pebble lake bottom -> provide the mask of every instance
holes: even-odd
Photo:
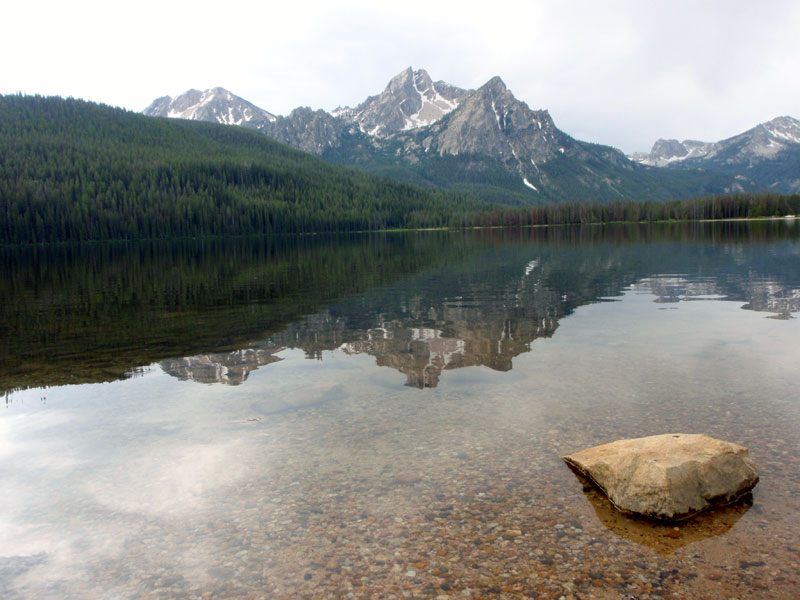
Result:
[[[765,277],[737,286],[751,295],[743,299],[721,289],[733,279],[709,273],[677,276],[673,271],[645,276],[558,316],[558,323],[504,363],[498,350],[518,328],[486,318],[483,329],[459,327],[459,320],[490,296],[506,305],[517,293],[481,287],[486,278],[469,276],[470,285],[448,291],[449,321],[438,328],[397,323],[396,314],[375,319],[383,326],[361,331],[359,344],[347,336],[316,352],[283,341],[236,385],[225,385],[219,364],[214,375],[157,361],[118,381],[32,388],[9,392],[0,419],[0,597],[22,598],[799,598],[800,582],[800,325],[793,302],[800,280],[783,281],[779,297],[789,299],[789,309],[756,310]],[[581,484],[560,457],[605,441],[669,432],[703,433],[747,446],[762,478],[749,499],[679,524],[655,524],[622,516],[596,491]],[[536,248],[522,247],[520,279],[548,266]],[[421,367],[437,371],[425,386],[408,361],[422,341],[429,350]],[[325,307],[326,316],[356,313],[370,302],[363,296]],[[391,291],[410,301],[421,296],[406,278]],[[559,298],[574,288],[546,280]],[[797,244],[788,245],[789,259],[800,261]]]

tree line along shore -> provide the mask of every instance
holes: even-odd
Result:
[[[335,165],[280,144],[257,132],[207,123],[149,118],[132,112],[78,100],[14,95],[0,97],[0,244],[14,244],[101,240],[121,240],[284,233],[316,233],[403,229],[448,228],[751,218],[800,214],[800,194],[745,193],[675,201],[624,200],[592,203],[563,203],[534,206],[504,206],[481,201],[466,194],[409,185]]]

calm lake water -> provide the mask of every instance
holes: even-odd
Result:
[[[0,387],[5,401],[0,416],[0,598],[797,598],[800,591],[800,306],[800,222],[773,222],[446,232],[18,249],[0,249]],[[584,488],[559,457],[596,443],[667,432],[704,433],[748,446],[762,479],[748,500],[675,527],[621,517],[596,492]]]

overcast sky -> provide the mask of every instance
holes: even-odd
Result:
[[[547,108],[560,129],[580,139],[613,145],[627,151],[648,150],[658,137],[713,141],[728,137],[781,114],[800,118],[800,1],[595,1],[465,2],[403,0],[389,4],[376,1],[302,2],[186,2],[180,1],[98,2],[83,0],[48,2],[29,0],[5,4],[0,25],[0,93],[22,92],[77,97],[142,111],[156,96],[180,94],[190,88],[224,87],[272,113],[285,114],[298,105],[327,109],[356,104],[383,89],[391,77],[408,66],[426,69],[433,79],[475,89],[494,75],[500,75],[515,95],[534,109]]]

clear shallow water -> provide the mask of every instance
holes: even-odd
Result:
[[[4,597],[524,597],[797,597],[800,551],[800,360],[800,292],[800,249],[794,229],[763,226],[632,228],[420,235],[285,242],[265,249],[261,241],[206,247],[96,250],[28,256],[6,253],[3,299],[5,409],[0,417],[0,594]],[[670,431],[701,432],[747,445],[762,475],[751,501],[671,528],[622,518],[574,477],[559,456],[597,443]]]

